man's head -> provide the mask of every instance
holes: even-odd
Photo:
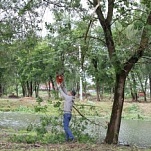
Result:
[[[71,92],[72,96],[75,96],[76,94],[76,93],[73,89]]]
[[[73,90],[69,91],[68,90],[68,95],[73,96],[77,95],[75,94],[77,93]]]

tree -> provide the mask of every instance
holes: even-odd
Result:
[[[147,47],[148,46],[149,36],[147,32],[149,30],[151,23],[151,12],[148,12],[148,15],[147,20],[141,35],[140,43],[138,47],[132,55],[126,61],[122,63],[118,58],[115,43],[113,37],[111,25],[112,25],[113,15],[113,11],[116,5],[116,8],[118,3],[117,2],[116,4],[114,0],[108,0],[108,11],[106,17],[104,16],[102,11],[103,9],[103,5],[98,2],[100,1],[96,0],[93,0],[93,4],[91,1],[91,5],[92,3],[94,7],[97,7],[96,12],[99,21],[102,28],[103,28],[106,44],[108,51],[110,59],[115,69],[116,79],[115,90],[114,95],[114,99],[111,116],[110,121],[108,125],[107,134],[105,140],[105,142],[110,144],[112,143],[117,144],[118,142],[118,137],[120,128],[121,118],[124,100],[124,89],[126,78],[128,74],[131,70],[135,64],[142,56],[144,51]],[[125,7],[120,8],[125,10]],[[125,12],[121,10],[123,14]],[[127,2],[125,4],[129,5]]]
[[[127,82],[129,84],[130,92],[132,97],[132,101],[138,101],[138,95],[137,84],[136,80],[137,81],[135,77],[135,71],[133,72],[132,70],[131,72],[127,78],[128,79]]]
[[[37,22],[35,19],[35,16],[38,17],[36,11],[31,11],[27,12],[29,7],[24,8],[24,4],[26,6],[26,2],[21,2],[17,0],[13,1],[9,0],[8,1],[2,0],[0,3],[1,14],[0,27],[0,31],[1,35],[0,37],[0,41],[2,41],[1,46],[1,47],[3,51],[2,56],[0,55],[3,59],[2,60],[4,61],[1,62],[4,66],[6,63],[7,67],[5,65],[3,72],[6,71],[7,71],[8,74],[1,73],[5,87],[7,86],[6,83],[7,85],[9,75],[16,75],[12,78],[11,76],[11,81],[15,81],[15,76],[17,80],[16,74],[17,72],[15,61],[15,52],[16,54],[18,53],[17,51],[21,49],[22,49],[20,45],[16,43],[16,41],[18,42],[22,41],[23,46],[25,46],[23,40],[24,42],[28,35],[32,35],[28,33],[34,33],[35,29],[37,29],[38,31]],[[30,41],[29,46],[26,42],[26,48],[24,49],[31,49],[31,46],[33,49],[33,47],[34,39],[32,44]],[[27,5],[31,5],[31,3],[28,3]],[[4,60],[7,59],[7,60],[5,63]],[[2,85],[1,82],[0,85]],[[15,69],[13,70],[10,69]]]

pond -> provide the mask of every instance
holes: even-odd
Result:
[[[151,131],[150,124],[151,126],[151,121],[135,120],[130,120],[122,119],[121,124],[119,136],[119,142],[120,144],[129,145],[135,145],[139,147],[151,147]],[[97,131],[101,132],[99,134],[100,141],[103,141],[105,139],[106,133],[107,130],[101,127],[100,128],[101,129],[97,130]],[[103,121],[105,120],[101,119],[99,119]]]
[[[39,115],[31,114],[24,114],[16,112],[0,112],[0,128],[11,128],[19,130],[17,129],[23,129],[27,128],[28,125],[32,123],[33,124],[35,124],[39,123],[39,119],[40,117]]]
[[[121,125],[119,136],[119,141],[121,144],[125,144],[134,145],[141,147],[151,147],[151,131],[150,124],[151,126],[151,121],[135,120],[122,120]],[[40,121],[40,115],[30,114],[26,114],[15,112],[0,112],[0,128],[7,128],[20,129],[24,129],[32,123],[33,124],[38,124]],[[92,125],[92,128],[90,125],[89,129],[91,128],[95,129],[95,132],[98,137],[99,137],[99,141],[102,142],[104,139],[106,135],[106,129],[102,127]],[[98,121],[102,123],[103,124],[107,123],[106,122],[104,119],[98,118],[95,120]]]

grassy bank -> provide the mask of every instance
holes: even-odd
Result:
[[[43,101],[39,103],[33,98],[29,97],[24,97],[26,98],[12,99],[0,99],[0,111],[4,111],[5,112],[9,111],[33,113],[37,112],[38,113],[44,113],[44,112],[49,115],[56,115],[61,114],[57,112],[59,111],[60,113],[62,109],[62,105],[63,101],[53,100],[43,100]],[[88,101],[84,101],[80,102],[81,101],[76,101],[75,104],[75,106],[83,115],[88,116],[96,116],[106,118],[110,118],[112,107],[113,102],[109,101],[97,102]],[[122,116],[122,118],[127,119],[134,119],[147,120],[151,120],[151,103],[125,102],[124,103],[123,111]],[[74,108],[73,110],[73,114],[75,115],[79,115],[79,114]]]

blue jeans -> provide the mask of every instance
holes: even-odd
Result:
[[[71,119],[72,115],[69,113],[64,113],[63,119],[63,123],[64,129],[66,135],[66,139],[67,141],[70,140],[74,139],[74,137],[69,127],[69,123]]]

